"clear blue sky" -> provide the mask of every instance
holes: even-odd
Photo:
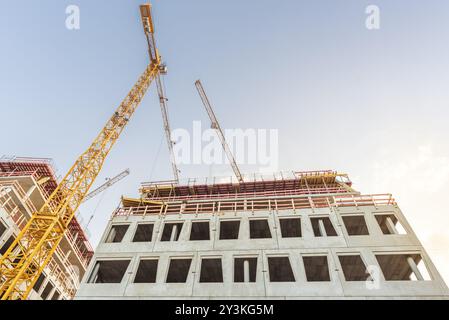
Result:
[[[449,2],[445,0],[420,1],[414,0],[281,1],[249,0],[210,1],[154,0],[154,15],[159,49],[169,67],[166,83],[173,128],[191,128],[193,120],[207,120],[193,84],[197,78],[202,78],[224,128],[273,128],[279,130],[280,148],[280,170],[336,169],[349,173],[355,182],[355,188],[365,193],[392,193],[443,273],[449,278],[448,230],[449,224],[446,203],[449,178],[448,122],[449,110]],[[106,0],[24,1],[2,1],[0,7],[0,135],[0,153],[12,155],[54,158],[62,175],[94,137],[137,79],[147,63],[146,47],[139,17],[138,1]],[[111,154],[97,183],[129,167],[132,173],[128,178],[82,207],[81,212],[86,219],[98,207],[91,226],[92,242],[97,242],[112,211],[122,194],[136,196],[140,181],[172,178],[164,140],[159,153],[163,132],[158,101],[152,88]],[[81,30],[71,32],[65,28],[65,8],[70,4],[79,5],[81,12]],[[379,5],[381,12],[381,30],[370,31],[365,28],[365,7],[370,4]],[[207,166],[182,166],[182,177],[207,176],[211,171]]]

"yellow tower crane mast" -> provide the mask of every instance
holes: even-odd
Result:
[[[98,175],[108,154],[120,135],[143,98],[152,81],[156,79],[163,70],[154,37],[154,27],[151,12],[151,4],[140,5],[141,15],[145,33],[148,37],[150,63],[131,90],[87,150],[80,156],[38,212],[33,213],[30,219],[6,252],[0,259],[0,296],[2,300],[13,299],[26,299],[42,271],[52,257],[77,209],[83,201],[95,179]]]

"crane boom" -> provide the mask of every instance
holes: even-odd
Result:
[[[167,100],[162,83],[160,75],[167,73],[167,67],[163,64],[159,64],[159,72],[156,78],[156,83],[159,99],[165,135],[167,143],[169,150],[169,155],[173,173],[174,179],[179,184],[179,169],[177,168],[176,161],[173,148],[174,143],[171,138],[171,131],[168,114]],[[144,25],[145,36],[146,36],[148,47],[148,53],[151,60],[158,56],[157,48],[154,45],[154,35],[153,31],[154,29],[151,14],[148,14],[147,10],[141,6],[141,13],[143,21],[147,21],[147,26]]]
[[[208,98],[202,85],[200,80],[195,81],[195,85],[205,108],[211,121],[212,128],[216,130],[220,140],[223,148],[230,163],[235,175],[240,182],[244,182],[243,177],[240,171],[230,148],[226,140],[223,132],[216,117]]]
[[[160,71],[160,56],[158,55],[154,39],[154,29],[151,16],[151,6],[147,4],[140,6],[144,29],[150,32],[150,43],[152,50],[151,61],[136,83],[89,147],[76,161],[54,191],[49,197],[39,211],[32,214],[31,218],[5,253],[0,259],[0,296],[2,300],[13,299],[26,299],[42,271],[52,257],[77,209],[82,202],[100,171],[107,156],[131,117],[143,98],[152,81],[156,78]]]
[[[166,99],[161,79],[159,74],[156,78],[156,82],[159,98],[162,117],[166,140],[168,145],[169,151],[170,160],[175,181],[179,184],[179,171],[176,164],[176,159],[175,159],[173,147],[174,143],[171,138],[171,130],[169,122],[167,106],[167,97]]]
[[[131,170],[127,169],[125,170],[114,177],[108,180],[97,188],[95,189],[85,196],[83,202],[84,202],[94,197],[108,188],[118,182],[124,178],[129,175],[130,171]]]

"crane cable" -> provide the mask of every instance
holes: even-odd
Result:
[[[102,194],[99,200],[96,205],[92,214],[89,218],[88,222],[86,223],[85,228],[87,229],[94,217],[108,190],[107,189],[102,192]],[[151,181],[156,165],[156,164],[160,154],[163,142],[163,135],[162,133],[160,140],[160,141],[155,158],[154,159],[152,167],[150,173],[150,179]],[[165,84],[163,84],[164,86],[165,88]]]
[[[153,161],[152,167],[150,172],[149,179],[151,182],[153,175],[154,171],[160,154],[164,138],[164,136],[162,133],[161,136],[159,146],[156,153],[155,157]]]
[[[93,212],[85,226],[85,230],[86,228],[87,230],[90,223],[93,219],[96,213],[96,212],[104,198],[108,190],[107,189],[103,191],[101,196],[96,205]]]

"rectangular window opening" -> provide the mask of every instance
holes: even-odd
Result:
[[[422,258],[420,254],[380,254],[375,255],[383,274],[386,281],[416,281],[431,280],[430,276]]]
[[[113,225],[111,228],[111,229],[105,242],[108,243],[118,243],[122,241],[129,227],[129,225]]]
[[[8,239],[3,245],[0,249],[0,254],[4,255],[9,248],[15,240],[15,238],[14,236],[10,236]],[[16,247],[14,249],[18,246],[16,244]]]
[[[303,256],[303,260],[307,281],[311,282],[330,281],[330,277],[328,265],[328,261],[327,256]]]
[[[4,223],[0,221],[0,238],[1,238],[7,229],[7,227],[3,224]]]
[[[147,260],[141,260],[138,267],[134,281],[134,283],[155,283],[157,274],[158,260],[154,259],[149,259]]]
[[[44,300],[46,300],[50,293],[53,289],[54,287],[51,282],[48,282],[41,295],[41,298]]]
[[[428,281],[432,280],[426,265],[424,259],[419,255],[418,259],[415,260],[415,264],[417,264],[418,269],[424,281]],[[415,279],[418,280],[420,279]],[[417,261],[419,262],[416,262]]]
[[[397,234],[402,235],[407,234],[406,230],[405,229],[394,214],[378,214],[380,215],[375,215],[376,220],[378,223],[384,235]]]
[[[257,258],[255,257],[251,257],[253,258],[235,258],[234,261],[234,282],[256,282],[257,262]]]
[[[52,300],[58,300],[60,296],[60,292],[57,290],[56,289],[51,299]]]
[[[210,233],[209,222],[192,222],[190,237],[190,240],[194,241],[197,240],[210,240]]]
[[[222,260],[219,258],[205,258],[201,260],[200,282],[203,283],[218,283],[223,282]]]
[[[371,276],[367,271],[366,267],[360,255],[343,255],[338,257],[339,259],[346,282],[347,281],[365,281]]]
[[[219,239],[221,240],[238,239],[239,233],[240,221],[220,221],[220,234]]]
[[[133,242],[151,242],[153,233],[154,225],[152,224],[138,224],[136,230],[133,240]]]
[[[253,239],[271,238],[271,232],[269,227],[268,220],[251,220],[249,221],[250,225],[250,238]]]
[[[178,241],[181,231],[183,225],[182,221],[181,223],[165,223],[161,238],[161,241]]]
[[[187,280],[188,275],[192,259],[173,259],[169,261],[171,262],[170,263],[166,282],[169,283],[185,283]]]
[[[357,215],[353,216],[343,216],[342,219],[346,229],[349,236],[365,235],[369,235],[368,229],[364,216],[360,215]]]
[[[335,230],[329,217],[318,217],[314,218],[311,218],[311,221],[314,234],[317,237],[333,236],[337,236],[336,230]]]
[[[43,283],[46,278],[44,273],[41,273],[38,278],[33,287],[34,291],[38,292],[40,289]]]
[[[90,278],[89,283],[121,283],[121,282],[131,260],[112,260],[110,261],[97,261]]]
[[[288,257],[268,257],[269,277],[271,282],[294,282],[295,280],[294,274]]]
[[[283,238],[296,237],[300,237],[302,236],[301,231],[301,222],[300,218],[292,218],[286,219],[284,218],[279,220],[280,224],[281,232],[281,234]]]

